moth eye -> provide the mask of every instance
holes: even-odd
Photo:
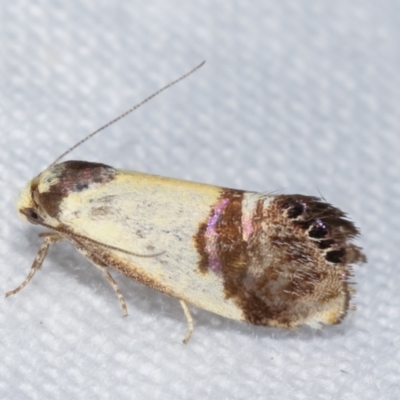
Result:
[[[25,210],[25,214],[28,218],[29,219],[34,220],[38,220],[40,219],[39,216],[35,210],[31,208],[29,208]]]

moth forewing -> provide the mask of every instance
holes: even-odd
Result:
[[[112,268],[126,276],[180,300],[182,305],[186,302],[226,317],[259,325],[292,328],[304,324],[315,326],[340,322],[347,311],[352,290],[348,281],[352,263],[364,261],[363,253],[351,241],[359,232],[341,211],[314,197],[298,195],[267,195],[132,172],[117,170],[107,165],[80,161],[68,161],[48,168],[23,191],[17,206],[21,215],[29,221],[54,229],[57,233],[47,236],[33,268],[37,270],[43,260],[43,255],[53,241],[68,240],[86,257],[101,270],[116,292],[125,314],[126,306],[122,296],[107,269]],[[191,321],[187,307],[183,306],[190,326]],[[27,280],[14,293],[24,286],[33,275],[32,271]]]
[[[117,118],[86,137],[30,182],[22,191],[17,203],[18,214],[26,221],[51,229],[51,233],[42,234],[44,241],[24,282],[6,295],[15,294],[25,286],[41,266],[51,244],[61,240],[68,240],[103,273],[116,292],[125,316],[127,308],[121,292],[107,269],[112,268],[124,275],[180,300],[188,323],[185,342],[189,339],[193,329],[193,321],[186,303],[193,305],[226,317],[259,325],[291,329],[304,324],[316,327],[325,324],[339,323],[349,308],[350,297],[354,291],[348,278],[352,275],[352,264],[367,260],[360,249],[353,242],[359,231],[342,211],[315,197],[300,195],[269,195],[120,170],[103,164],[81,161],[58,162],[60,158],[98,132],[136,109],[159,93],[195,71],[203,63],[187,74],[163,88]]]

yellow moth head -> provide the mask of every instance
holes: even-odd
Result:
[[[16,207],[19,215],[24,221],[36,224],[43,219],[41,217],[40,207],[38,203],[39,198],[37,189],[40,179],[40,175],[33,179],[22,189],[16,202]]]

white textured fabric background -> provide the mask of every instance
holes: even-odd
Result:
[[[398,399],[400,395],[400,332],[399,247],[400,99],[400,3],[396,1],[317,1],[300,0],[252,1],[92,1],[14,0],[0,5],[0,166],[1,170],[0,287],[3,294],[23,281],[41,242],[36,233],[44,230],[19,221],[13,205],[19,189],[76,141],[205,59],[208,63],[194,75],[75,151],[69,158],[102,162],[118,167],[244,189],[318,195],[320,191],[328,201],[348,212],[363,232],[361,241],[370,263],[355,269],[357,311],[350,314],[343,324],[316,331],[309,329],[293,332],[249,326],[192,308],[195,321],[195,333],[187,346],[181,343],[187,327],[179,302],[114,274],[129,306],[130,317],[123,319],[115,294],[97,270],[68,244],[54,245],[42,269],[21,293],[0,302],[0,399]]]

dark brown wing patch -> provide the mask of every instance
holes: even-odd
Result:
[[[81,161],[67,161],[51,167],[51,172],[52,180],[49,184],[49,188],[47,191],[40,193],[37,192],[37,184],[33,185],[31,189],[32,193],[32,198],[37,200],[39,204],[46,212],[50,217],[57,218],[60,210],[60,205],[64,198],[71,192],[81,192],[96,184],[104,184],[114,179],[117,171],[113,168],[104,164]]]
[[[223,272],[227,265],[233,268],[246,267],[246,259],[242,259],[246,254],[247,243],[242,239],[242,204],[244,192],[239,190],[229,189],[222,189],[219,201],[211,207],[210,213],[205,221],[200,224],[199,229],[194,238],[195,245],[198,251],[200,257],[200,261],[198,265],[200,272],[207,273],[211,270],[217,273]]]
[[[352,273],[350,264],[367,260],[359,248],[352,243],[352,239],[358,235],[358,230],[342,211],[314,197],[298,195],[280,195],[273,198],[260,196],[251,210],[251,233],[245,241],[243,233],[243,192],[224,190],[218,203],[214,205],[206,221],[200,225],[195,241],[200,257],[199,270],[204,273],[214,272],[220,274],[223,281],[226,299],[232,299],[243,311],[244,317],[249,323],[290,328],[305,323],[338,323],[346,313],[352,289],[348,280]]]

